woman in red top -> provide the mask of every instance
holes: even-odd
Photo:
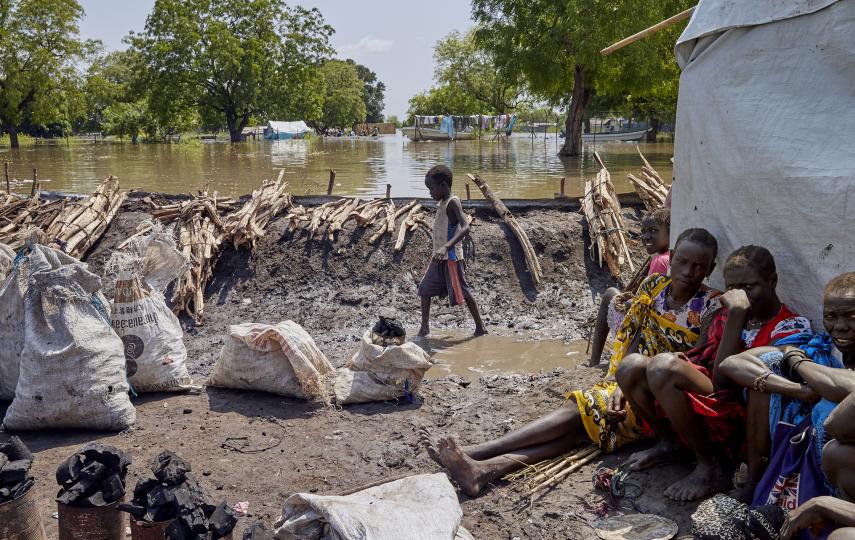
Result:
[[[767,249],[756,246],[745,246],[734,251],[727,259],[723,272],[727,291],[721,298],[722,308],[710,323],[704,341],[686,354],[663,354],[650,359],[623,363],[617,373],[617,381],[628,401],[661,441],[656,447],[631,455],[626,464],[631,469],[640,469],[671,459],[686,446],[694,452],[698,465],[688,476],[668,487],[664,494],[673,500],[685,501],[699,499],[723,486],[729,479],[724,463],[741,450],[745,409],[738,397],[727,390],[717,391],[724,383],[717,371],[720,362],[729,356],[750,348],[770,344],[795,333],[810,331],[810,321],[793,313],[779,299],[776,292],[777,277],[774,259]]]

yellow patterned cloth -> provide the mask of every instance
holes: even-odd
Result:
[[[640,439],[643,435],[639,419],[627,404],[626,418],[620,422],[609,423],[606,416],[609,398],[617,387],[614,377],[619,365],[634,339],[638,334],[638,353],[651,357],[664,352],[686,352],[695,346],[698,341],[701,323],[719,308],[718,299],[720,292],[703,286],[690,301],[675,310],[668,309],[666,300],[667,288],[671,282],[669,278],[656,274],[649,277],[642,283],[624,320],[617,333],[607,379],[586,390],[575,390],[570,395],[576,400],[588,437],[604,451],[610,452],[630,442]]]

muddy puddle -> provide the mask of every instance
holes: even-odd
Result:
[[[587,360],[587,341],[581,340],[568,342],[552,339],[539,339],[534,335],[518,334],[509,336],[491,335],[476,337],[466,333],[438,332],[426,338],[411,338],[426,350],[437,364],[427,372],[426,378],[436,378],[451,374],[457,374],[469,378],[475,378],[485,375],[504,373],[537,373],[543,371],[550,371],[558,367],[572,368]]]

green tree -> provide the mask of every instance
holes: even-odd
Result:
[[[321,69],[325,87],[322,117],[317,125],[320,132],[331,127],[349,127],[356,123],[365,121],[367,111],[364,99],[364,90],[363,83],[354,64],[338,60],[330,60],[323,65]]]
[[[384,118],[383,114],[384,104],[385,84],[378,80],[376,73],[365,66],[358,64],[349,58],[346,62],[355,66],[359,77],[363,81],[364,87],[364,98],[366,109],[366,122],[375,123],[383,122]]]
[[[87,45],[78,37],[78,23],[84,12],[75,0],[1,0],[0,5],[0,127],[9,133],[11,146],[16,149],[19,145],[18,132],[26,119],[35,124],[59,123],[67,127],[72,113],[65,99],[69,89],[76,83],[76,62],[82,59]]]
[[[394,124],[396,128],[400,128],[402,124],[401,123],[397,115],[390,115],[386,118],[386,122]]]
[[[454,114],[459,115],[490,114],[494,111],[483,110],[482,103],[473,96],[456,86],[446,84],[431,88],[414,96],[409,100],[408,117],[408,123],[413,123],[413,115],[427,115]]]
[[[189,107],[215,111],[223,116],[233,142],[240,140],[241,133],[251,117],[282,114],[285,103],[296,109],[294,99],[314,77],[313,72],[331,52],[328,40],[333,31],[318,10],[287,6],[280,0],[157,0],[147,19],[143,34],[129,36],[129,40],[142,55],[146,66],[145,83],[151,90],[150,105],[162,121]]]
[[[434,57],[436,62],[435,79],[440,85],[447,85],[474,98],[481,104],[481,112],[500,114],[515,109],[524,95],[521,73],[516,70],[503,69],[495,60],[491,51],[479,45],[475,39],[475,32],[471,31],[463,35],[455,30],[436,43]]]
[[[510,72],[517,70],[524,77],[531,92],[556,105],[568,106],[565,122],[566,139],[560,151],[562,155],[580,155],[582,127],[586,106],[596,93],[621,96],[633,93],[643,94],[657,81],[672,74],[667,66],[675,64],[672,57],[663,63],[663,50],[669,53],[682,26],[675,26],[632,45],[608,57],[601,57],[599,50],[620,39],[647,27],[694,4],[694,0],[637,0],[630,2],[622,0],[530,0],[524,3],[513,0],[473,0],[473,18],[479,26],[475,35],[477,43],[490,51],[498,68]]]
[[[131,138],[132,143],[137,143],[140,134],[145,133],[155,134],[158,129],[156,121],[149,112],[148,105],[145,99],[132,102],[117,102],[106,107],[103,111],[104,122],[103,127],[108,133],[122,137],[127,136]]]
[[[81,89],[83,100],[83,114],[74,127],[76,131],[99,131],[106,130],[105,125],[106,121],[105,112],[107,108],[118,104],[136,101],[133,96],[137,92],[131,91],[137,74],[138,56],[132,50],[116,51],[96,56],[87,70]]]

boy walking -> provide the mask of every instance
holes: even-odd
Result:
[[[419,336],[429,335],[429,318],[432,297],[443,297],[448,296],[450,305],[455,306],[465,303],[475,322],[475,336],[487,334],[476,303],[466,282],[464,273],[465,267],[461,242],[471,232],[459,198],[451,195],[453,176],[451,170],[443,165],[436,165],[429,170],[424,180],[431,196],[438,204],[433,230],[433,254],[427,270],[419,287],[422,320]]]

